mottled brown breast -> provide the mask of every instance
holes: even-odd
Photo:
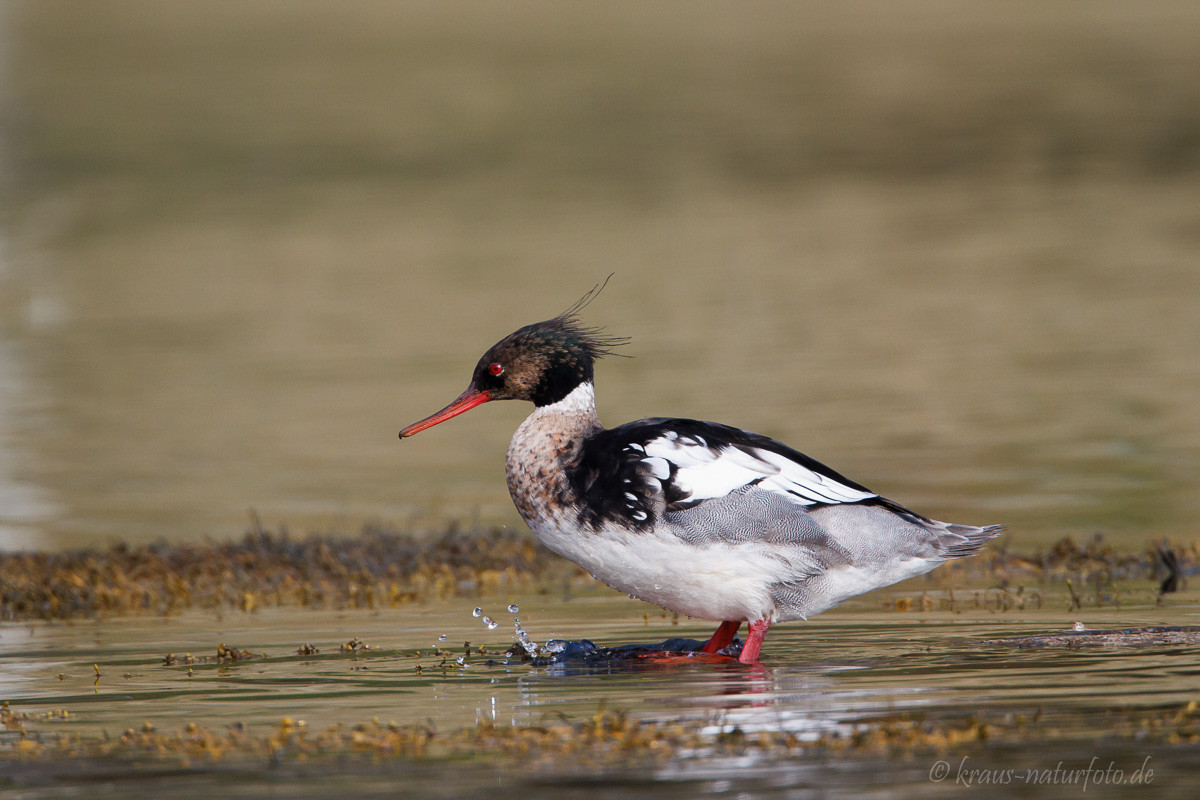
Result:
[[[521,516],[533,527],[537,524],[560,520],[577,504],[578,499],[567,478],[567,470],[577,461],[582,440],[602,428],[592,408],[585,406],[581,408],[548,406],[536,409],[516,431],[508,449],[506,459],[507,482],[512,499]]]

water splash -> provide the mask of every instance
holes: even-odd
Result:
[[[510,603],[507,607],[508,612],[513,614],[514,632],[516,643],[520,649],[515,646],[510,648],[507,655],[511,657],[523,651],[524,655],[533,658],[547,658],[553,662],[567,647],[567,643],[560,640],[549,640],[546,645],[540,645],[532,639],[522,625],[519,617],[515,616],[521,610],[516,603]],[[472,616],[480,619],[487,626],[488,630],[494,630],[499,626],[498,622],[489,615],[484,614],[482,607],[477,607],[472,611]]]
[[[528,635],[520,623],[519,618],[514,618],[514,622],[515,634],[518,642],[529,656],[534,657],[538,656],[539,646]]]

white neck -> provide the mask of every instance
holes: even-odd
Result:
[[[558,402],[536,407],[519,428],[514,441],[537,431],[545,433],[554,432],[558,435],[565,435],[571,438],[577,438],[588,435],[602,429],[595,408],[594,387],[590,381],[581,384]]]
[[[534,412],[573,414],[590,412],[595,414],[595,397],[593,384],[589,381],[582,383],[570,392],[567,396],[556,402],[540,407]]]

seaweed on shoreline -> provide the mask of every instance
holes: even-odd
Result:
[[[343,608],[381,608],[458,596],[475,597],[503,590],[532,588],[587,578],[583,571],[539,545],[526,533],[500,528],[456,529],[424,536],[368,524],[359,536],[310,535],[294,538],[284,528],[275,533],[256,524],[240,541],[221,543],[165,543],[53,552],[0,553],[0,619],[66,619],[133,614],[171,614],[194,608],[250,611],[262,607]],[[1151,542],[1143,552],[1119,552],[1097,537],[1082,545],[1067,536],[1042,553],[1022,554],[994,548],[974,559],[944,565],[927,578],[938,585],[953,582],[1007,587],[1020,582],[1065,583],[1074,595],[1074,585],[1102,587],[1116,580],[1148,580],[1173,589],[1199,570],[1200,558],[1196,546]]]
[[[251,611],[259,607],[282,606],[321,608],[377,608],[526,586],[537,580],[559,577],[575,568],[537,545],[529,536],[498,528],[469,531],[451,530],[428,536],[412,535],[369,524],[358,537],[311,535],[300,538],[255,527],[237,542],[196,544],[163,542],[137,546],[120,544],[104,549],[0,554],[0,619],[59,619],[128,614],[172,614],[191,608]]]

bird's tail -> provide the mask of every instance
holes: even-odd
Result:
[[[880,498],[891,511],[928,530],[937,537],[938,555],[946,560],[961,558],[975,555],[985,544],[998,536],[1005,530],[1005,526],[1001,524],[978,527],[937,521],[894,503]]]
[[[961,558],[974,555],[988,542],[1000,535],[1006,527],[1000,524],[981,527],[935,522],[942,530],[942,535],[939,542],[947,559]]]

